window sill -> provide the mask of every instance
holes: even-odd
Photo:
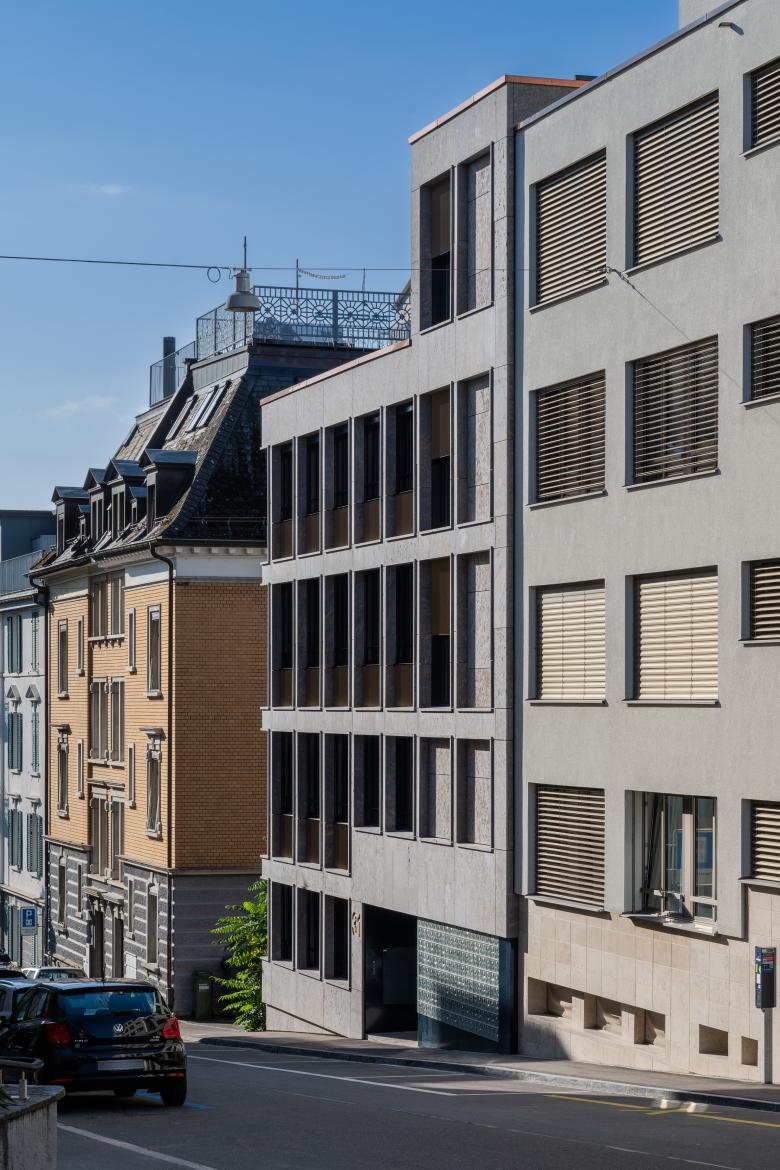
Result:
[[[490,854],[494,852],[494,845],[483,844],[476,842],[457,841],[456,843],[459,849],[464,849],[470,851]]]
[[[347,877],[350,876],[351,871],[348,867],[347,869],[324,865],[323,868],[326,873],[338,876],[343,876]]]
[[[708,700],[690,700],[636,699],[622,700],[627,707],[655,707],[678,708],[720,708],[720,702],[718,699]]]
[[[59,691],[56,697],[59,699],[69,699],[69,691]]]
[[[721,474],[719,467],[718,468],[695,472],[642,482],[630,483],[623,484],[625,490],[631,492],[652,488],[718,476]]]
[[[553,896],[547,896],[543,894],[533,893],[527,895],[529,901],[542,904],[549,905],[597,914],[605,914],[606,910],[604,906],[585,903],[572,899],[561,898]]]
[[[741,404],[745,409],[751,409],[765,405],[780,404],[780,392],[772,394],[743,400]]]
[[[77,668],[76,673],[77,677],[83,677],[85,676],[85,672],[84,668]]]
[[[526,701],[530,706],[541,707],[547,706],[556,707],[608,707],[607,699],[527,699]]]
[[[494,307],[494,300],[492,296],[491,299],[483,304],[467,309],[461,311],[457,313],[456,320],[460,321],[461,320],[467,319]]]
[[[274,854],[272,853],[269,858],[273,863],[278,863],[290,865],[295,864],[293,857]]]
[[[323,867],[320,862],[315,862],[299,860],[296,864],[301,868],[317,871],[321,871]]]
[[[415,832],[410,830],[406,831],[386,830],[386,836],[404,840],[409,840],[413,841],[417,839]]]
[[[417,534],[415,529],[402,533],[398,533],[388,534],[385,539],[385,543],[399,541],[406,539],[411,539],[415,538]]]
[[[127,669],[127,673],[133,675],[137,673],[137,666],[128,664]]]
[[[628,268],[622,273],[623,277],[629,277],[653,268],[670,261],[703,249],[722,241],[722,236],[719,231],[711,236],[698,242],[636,265]]]
[[[447,714],[452,713],[454,709],[452,705],[446,705],[436,706],[427,705],[419,707],[420,714]]]
[[[528,312],[534,314],[550,307],[564,303],[587,294],[597,289],[608,285],[609,283],[606,273],[597,279],[583,287],[534,304],[529,307]]]
[[[767,878],[762,878],[750,876],[738,878],[739,883],[744,886],[758,886],[773,890],[780,890],[780,880],[775,880]]]
[[[294,969],[297,974],[314,980],[321,981],[322,977],[319,968],[308,968],[298,967]]]
[[[63,809],[57,808],[57,816],[63,819],[69,819],[69,810],[67,806]]]
[[[642,912],[624,912],[620,917],[628,919],[639,925],[652,925],[687,933],[702,934],[713,937],[719,933],[714,924],[702,922],[698,923],[692,919],[681,920],[667,917],[663,914]]]
[[[452,521],[450,523],[433,527],[420,526],[419,534],[422,536],[434,535],[451,531],[453,527]]]
[[[494,521],[494,516],[492,510],[491,510],[490,514],[484,517],[478,518],[471,520],[458,520],[456,523],[456,527],[460,529],[467,529],[482,525],[492,524]]]
[[[454,842],[450,839],[425,836],[420,836],[419,839],[420,843],[431,845],[443,846],[453,848]]]
[[[780,638],[767,638],[763,639],[741,639],[740,644],[745,647],[760,646],[776,646],[780,645]]]
[[[527,504],[527,508],[534,511],[571,503],[580,502],[585,500],[605,498],[608,494],[606,489],[594,492],[587,492],[569,496],[558,499],[537,501]]]
[[[163,692],[160,690],[146,690],[145,693],[145,697],[149,699],[163,699]]]
[[[780,134],[772,139],[751,147],[741,153],[741,157],[747,160],[772,148],[780,145]]]
[[[373,545],[377,545],[382,543],[382,536],[368,540],[355,540],[355,548],[369,547]]]
[[[145,960],[138,960],[138,964],[149,974],[158,978],[162,975],[159,966],[155,963],[150,963]]]
[[[162,830],[153,830],[145,829],[145,836],[150,839],[155,840],[162,840]]]
[[[371,826],[355,825],[353,831],[381,837],[382,833],[382,830],[380,826]]]
[[[426,326],[419,331],[419,336],[422,336],[433,333],[453,323],[453,318],[451,315],[443,320]]]

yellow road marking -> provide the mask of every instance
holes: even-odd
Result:
[[[682,1104],[678,1109],[649,1109],[645,1106],[612,1101],[602,1099],[560,1094],[546,1094],[548,1098],[572,1102],[580,1102],[634,1111],[643,1112],[645,1116],[655,1117],[665,1115],[675,1115],[684,1114],[690,1117],[705,1119],[716,1120],[727,1123],[759,1127],[780,1129],[780,1122],[774,1122],[750,1119],[734,1118],[707,1112],[691,1112],[686,1104]]]

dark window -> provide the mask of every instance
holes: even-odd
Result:
[[[603,372],[576,381],[539,390],[536,395],[536,501],[543,502],[602,492],[605,486],[605,378]]]
[[[378,498],[380,494],[380,416],[376,414],[366,418],[363,423],[364,445],[364,487],[363,496],[365,501]]]
[[[334,465],[333,469],[334,483],[334,508],[347,507],[349,500],[349,439],[348,428],[345,424],[335,429],[333,435],[333,453]]]
[[[349,819],[349,737],[345,735],[335,735],[333,739],[333,821],[337,823],[348,823]]]
[[[716,469],[718,456],[718,346],[717,337],[681,347],[634,363],[634,482],[645,482]]]
[[[320,615],[319,592],[319,579],[313,577],[304,583],[306,623],[306,638],[305,642],[306,658],[305,664],[307,668],[314,668],[320,666]]]
[[[281,448],[279,458],[280,490],[279,518],[280,522],[291,519],[293,512],[293,462],[292,445],[288,443]]]
[[[396,663],[411,663],[414,659],[414,587],[413,566],[410,564],[398,566],[395,571],[395,613]]]
[[[279,592],[279,633],[280,641],[279,660],[281,668],[291,668],[293,664],[293,633],[292,610],[292,595],[293,585],[289,581],[278,586]]]
[[[413,832],[413,739],[409,737],[398,737],[395,741],[395,816],[394,830],[398,832]]]
[[[301,748],[301,764],[303,769],[304,783],[304,805],[305,819],[318,819],[320,815],[319,751],[319,737],[315,734],[304,734],[300,736]]]
[[[304,957],[303,968],[308,969],[319,969],[320,938],[320,895],[311,891],[303,891],[304,931]]]
[[[305,445],[306,513],[310,515],[320,511],[320,460],[319,435],[311,435],[306,440]]]
[[[332,954],[329,977],[338,980],[346,980],[349,976],[349,904],[347,900],[339,898],[332,898],[331,905]]]
[[[57,552],[60,553],[64,550],[65,542],[65,530],[64,513],[58,510],[57,523]]]
[[[450,522],[450,456],[443,456],[432,460],[431,466],[431,524],[432,528],[447,527]]]
[[[363,811],[362,822],[365,827],[380,827],[380,736],[366,736],[363,741]]]
[[[274,957],[277,961],[292,962],[293,942],[293,887],[280,884],[274,884],[275,899],[273,925],[276,940],[275,953]]]
[[[333,634],[334,638],[333,663],[335,667],[347,666],[349,661],[349,578],[347,574],[342,574],[333,578]]]
[[[276,748],[278,755],[278,796],[279,806],[277,811],[283,815],[291,815],[293,811],[293,733],[277,733],[276,742]]]
[[[451,236],[450,180],[449,177],[429,187],[430,225],[430,324],[434,325],[448,319],[451,314]]]
[[[381,618],[380,569],[366,571],[363,575],[363,591],[364,646],[363,661],[364,665],[378,665],[380,660]]]
[[[450,706],[450,635],[433,635],[431,639],[431,705],[435,707]]]
[[[396,434],[395,451],[396,473],[396,492],[402,492],[412,490],[414,485],[414,423],[413,404],[410,402],[396,408]]]
[[[151,529],[155,526],[156,520],[156,485],[149,483],[147,490],[147,529]],[[93,539],[96,538],[93,530]]]

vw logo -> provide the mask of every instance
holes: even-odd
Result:
[[[124,1025],[121,1023],[116,1023],[113,1027],[113,1031],[114,1035],[121,1035],[124,1030]]]

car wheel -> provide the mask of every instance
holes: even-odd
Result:
[[[122,1087],[118,1087],[113,1090],[114,1094],[117,1098],[131,1098],[135,1096],[136,1090],[133,1086],[124,1086]]]
[[[182,1078],[168,1081],[164,1084],[160,1091],[162,1103],[167,1106],[182,1106],[185,1102],[187,1094],[187,1085],[186,1078]]]

